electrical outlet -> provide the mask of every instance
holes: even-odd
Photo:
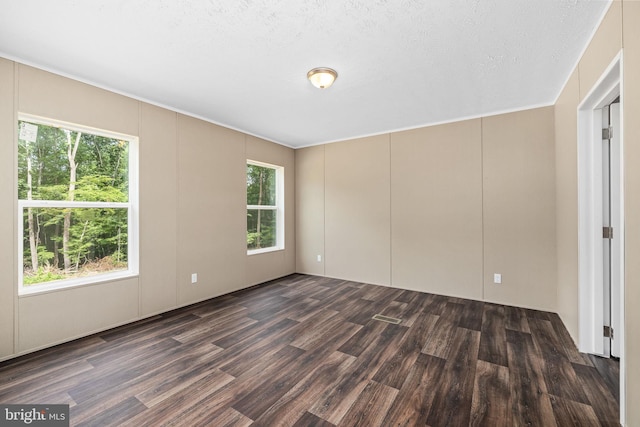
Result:
[[[322,262],[322,257],[321,255],[317,255],[317,262]]]
[[[497,284],[501,284],[502,282],[502,275],[497,273],[494,273],[494,283]]]
[[[197,278],[197,273],[192,273],[191,278],[191,283],[193,284],[197,283],[198,277]]]

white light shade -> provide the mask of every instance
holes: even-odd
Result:
[[[337,72],[330,68],[314,68],[307,73],[307,77],[314,86],[318,88],[323,89],[327,88],[332,85],[337,77]]]

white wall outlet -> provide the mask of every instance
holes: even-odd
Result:
[[[502,275],[498,273],[494,273],[494,283],[497,284],[501,284],[502,282]]]
[[[317,262],[322,262],[322,257],[321,255],[317,255]]]
[[[191,283],[193,284],[197,283],[198,278],[197,273],[192,273],[191,276]]]

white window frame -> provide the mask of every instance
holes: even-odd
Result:
[[[247,249],[247,255],[252,255],[277,251],[285,249],[284,216],[285,218],[284,205],[284,176],[285,172],[283,166],[276,165],[258,161],[247,159],[246,163],[257,166],[273,169],[276,171],[276,205],[247,205],[247,210],[271,210],[276,212],[276,245],[267,248],[253,249]]]
[[[139,274],[139,187],[138,182],[139,172],[139,138],[135,136],[89,127],[67,122],[27,114],[18,113],[18,121],[25,121],[42,125],[62,128],[105,137],[123,140],[129,142],[128,183],[128,202],[97,202],[38,200],[18,200],[16,221],[18,225],[17,241],[18,281],[18,295],[28,295],[85,285],[89,285],[126,278],[134,277]],[[127,233],[128,241],[128,270],[123,270],[83,277],[65,279],[24,286],[23,282],[24,272],[24,250],[23,246],[24,234],[24,209],[31,208],[128,208],[128,229]],[[15,146],[17,147],[18,143],[16,135]]]

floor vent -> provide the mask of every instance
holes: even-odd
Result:
[[[390,317],[379,314],[373,315],[373,319],[377,320],[394,324],[400,324],[402,320],[397,318]]]

